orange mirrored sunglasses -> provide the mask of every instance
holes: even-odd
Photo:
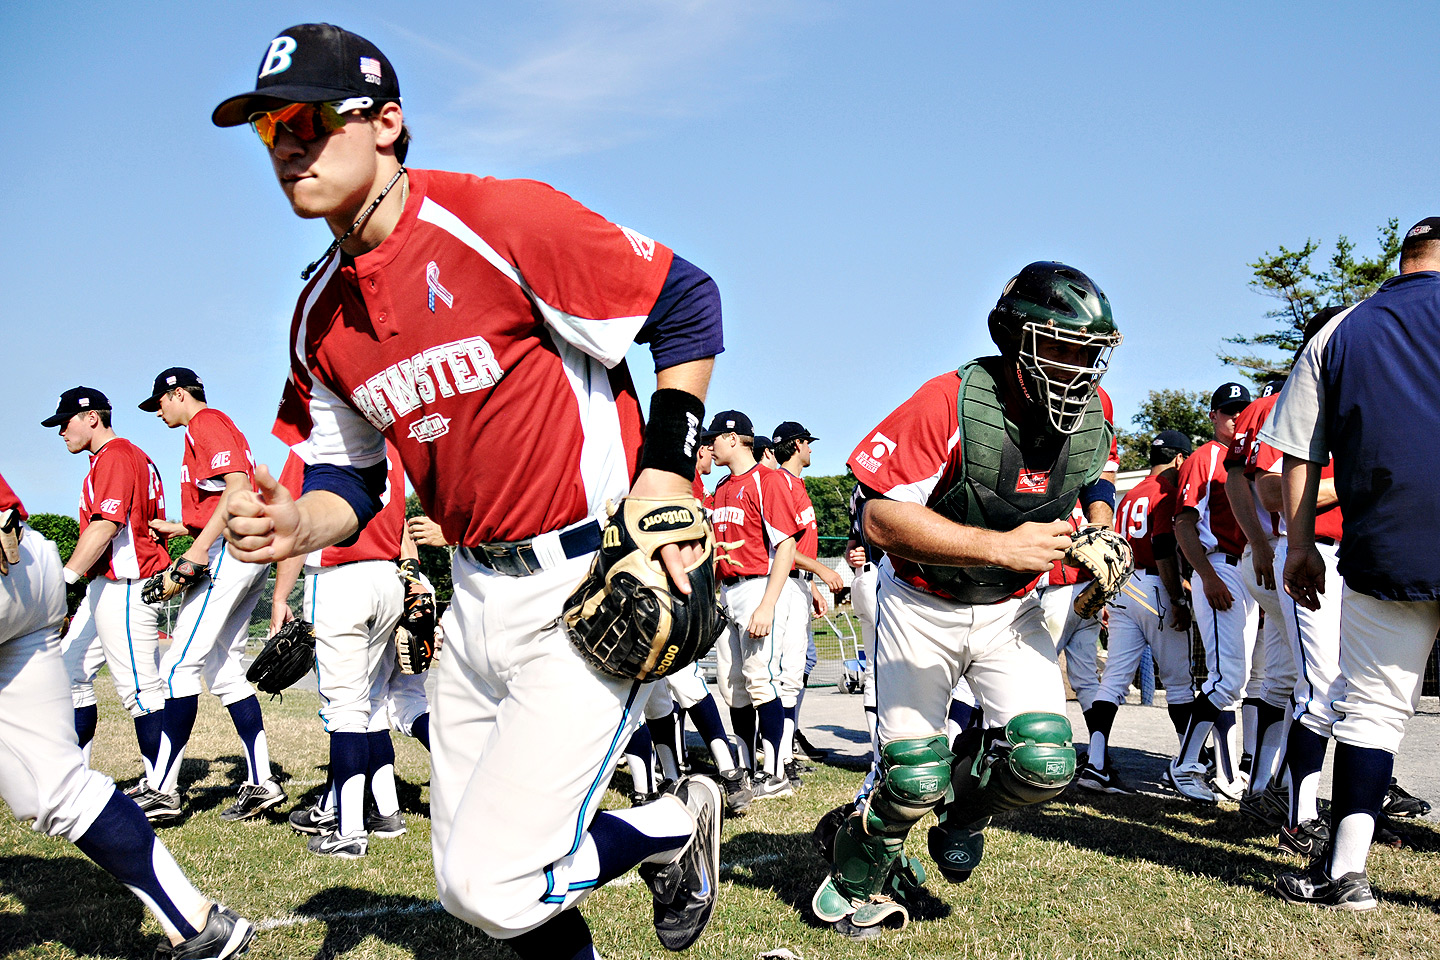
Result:
[[[320,139],[342,128],[346,124],[345,114],[355,109],[368,109],[374,102],[369,96],[333,102],[293,103],[277,109],[251,115],[249,122],[266,148],[273,148],[278,128],[282,125],[302,142],[307,143]]]

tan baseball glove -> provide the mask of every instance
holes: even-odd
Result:
[[[209,575],[208,567],[199,565],[182,557],[174,561],[169,568],[150,577],[142,587],[142,600],[149,604],[157,604],[168,600],[185,589],[201,582]]]
[[[1124,537],[1110,529],[1099,527],[1087,527],[1073,534],[1073,541],[1064,558],[1066,565],[1090,571],[1094,580],[1076,596],[1073,607],[1077,615],[1087,619],[1096,617],[1107,603],[1115,598],[1134,571],[1134,559],[1130,544]]]

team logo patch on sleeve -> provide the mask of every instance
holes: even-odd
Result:
[[[622,226],[618,227],[630,243],[636,254],[648,262],[653,260],[655,249],[655,241],[648,237],[630,228]]]
[[[1050,471],[1034,471],[1021,469],[1018,475],[1015,489],[1015,493],[1040,494],[1045,493],[1049,483]]]
[[[100,506],[100,512],[105,513],[113,513],[118,512],[121,506],[121,500],[112,498],[102,502]]]
[[[210,469],[216,469],[229,466],[231,462],[231,453],[227,450],[215,454],[210,463]]]

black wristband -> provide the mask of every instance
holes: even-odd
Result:
[[[645,439],[640,459],[640,469],[660,469],[680,475],[688,482],[693,481],[695,475],[699,432],[703,421],[704,407],[703,401],[686,391],[666,388],[657,390],[652,397]]]

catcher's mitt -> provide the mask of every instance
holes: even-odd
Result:
[[[1129,541],[1112,530],[1100,527],[1088,527],[1074,533],[1073,541],[1064,558],[1065,564],[1089,571],[1095,579],[1074,599],[1073,608],[1081,618],[1093,618],[1101,612],[1105,604],[1117,596],[1134,571],[1133,553]]]
[[[166,601],[185,589],[201,582],[209,575],[208,567],[199,565],[183,557],[174,561],[169,568],[150,577],[143,586],[141,595],[144,602],[150,604],[156,604]]]
[[[399,573],[406,590],[402,612],[395,634],[398,662],[402,673],[411,675],[423,672],[428,668],[434,655],[435,628],[437,620],[434,594],[423,581],[417,559],[407,559],[400,564]]]
[[[19,545],[23,532],[19,511],[13,507],[0,510],[0,575],[8,575],[10,566],[19,563],[20,559]]]
[[[603,535],[602,545],[587,577],[567,600],[564,621],[572,642],[595,667],[607,674],[623,679],[656,680],[692,663],[708,652],[726,621],[717,603],[713,532],[697,500],[688,497],[673,500],[628,497],[613,509]],[[691,594],[674,592],[658,553],[665,544],[701,541],[702,555],[686,568]]]
[[[315,664],[315,640],[310,622],[301,619],[287,621],[268,641],[247,670],[247,679],[268,694],[278,694],[303,678]]]

